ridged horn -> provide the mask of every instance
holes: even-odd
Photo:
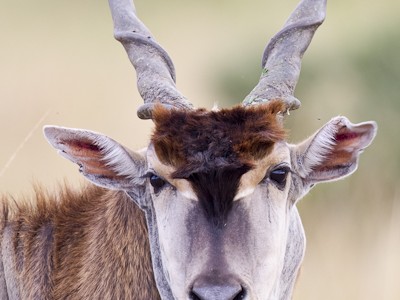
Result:
[[[132,64],[136,70],[138,90],[145,103],[136,111],[140,119],[151,119],[153,107],[156,103],[160,103],[168,107],[191,109],[192,105],[177,89],[175,84],[176,80],[175,71],[172,61],[167,53],[156,41],[146,26],[137,18],[135,6],[131,0],[109,0],[109,4],[114,25],[114,36],[124,47]]]
[[[300,72],[301,66],[301,60],[311,41],[316,30],[324,21],[326,12],[326,0],[302,0],[286,22],[282,30],[277,33],[270,41],[266,47],[262,59],[262,73],[259,82],[246,98],[243,102],[244,106],[261,103],[276,99],[281,99],[286,103],[287,111],[297,109],[300,105],[300,101],[294,97],[294,92]]]

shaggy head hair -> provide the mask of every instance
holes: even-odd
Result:
[[[191,174],[199,172],[205,172],[223,167],[243,166],[263,157],[269,152],[274,143],[285,138],[285,131],[277,117],[277,113],[285,111],[285,105],[280,101],[273,101],[266,104],[247,107],[239,106],[229,109],[223,109],[219,111],[208,111],[204,109],[190,110],[169,110],[161,106],[157,106],[153,114],[153,119],[156,126],[152,139],[157,156],[164,163],[177,168],[174,177],[181,178],[186,178]]]
[[[155,129],[152,140],[156,154],[162,163],[172,166],[177,170],[171,175],[175,178],[184,178],[189,180],[203,205],[207,215],[216,218],[226,215],[231,206],[238,187],[241,176],[252,168],[254,162],[268,154],[274,144],[285,138],[286,134],[277,114],[285,110],[284,104],[280,101],[272,101],[267,104],[247,107],[237,106],[231,109],[224,109],[217,111],[208,111],[204,109],[190,110],[170,110],[157,105],[152,115],[155,125]]]

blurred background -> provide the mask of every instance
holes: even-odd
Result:
[[[400,299],[400,143],[399,139],[400,117],[400,2],[396,0],[371,1],[359,0],[330,0],[328,4],[327,19],[318,31],[303,61],[302,73],[295,95],[302,100],[302,107],[286,120],[291,132],[291,142],[299,142],[336,115],[345,115],[353,122],[376,120],[379,126],[378,136],[373,144],[361,157],[359,170],[347,180],[317,186],[299,205],[308,241],[306,256],[294,299]],[[146,146],[152,127],[151,121],[141,121],[136,116],[136,109],[142,102],[136,90],[135,74],[121,45],[113,39],[111,19],[106,1],[37,0],[33,1],[1,0],[0,18],[0,192],[17,196],[32,193],[32,183],[39,182],[54,190],[64,180],[79,186],[83,181],[76,166],[58,156],[42,137],[41,127],[47,124],[89,129],[103,133],[134,149]],[[261,72],[260,61],[265,44],[282,25],[297,4],[297,0],[263,0],[243,1],[235,0],[171,1],[136,0],[139,15],[173,59],[177,72],[178,88],[197,106],[211,108],[214,103],[227,107],[240,102],[256,83]]]

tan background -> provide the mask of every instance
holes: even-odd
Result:
[[[304,59],[303,72],[296,94],[303,101],[301,110],[294,112],[287,123],[292,133],[292,142],[303,139],[335,115],[342,114],[357,122],[372,119],[377,120],[380,127],[378,136],[372,147],[363,155],[358,172],[344,181],[318,186],[299,204],[308,239],[307,253],[294,299],[400,299],[400,231],[399,148],[400,36],[399,1],[336,0],[328,2],[328,18],[317,34]],[[82,181],[75,166],[58,156],[42,137],[41,128],[46,123],[95,130],[106,134],[134,149],[146,146],[152,123],[138,120],[136,110],[141,101],[136,91],[135,74],[122,48],[112,37],[112,25],[106,1],[37,0],[33,1],[0,0],[0,138],[0,191],[15,195],[30,194],[32,183],[40,182],[53,189],[66,178],[74,185]],[[275,1],[269,0],[240,1],[236,0],[171,1],[137,0],[137,11],[159,41],[170,53],[176,65],[179,88],[198,106],[211,107],[215,101],[224,107],[240,101],[256,83],[260,72],[259,62],[265,43],[280,27],[297,4],[296,0]]]

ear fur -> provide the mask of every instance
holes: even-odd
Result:
[[[297,173],[309,183],[312,184],[325,181],[337,180],[349,175],[356,170],[359,156],[366,147],[370,145],[376,134],[377,126],[375,122],[367,122],[356,124],[352,124],[346,117],[336,117],[331,120],[311,137],[292,149],[292,160]]]
[[[139,153],[129,151],[117,142],[106,136],[90,131],[53,126],[45,126],[43,130],[46,138],[51,145],[58,150],[59,154],[73,162],[79,165],[81,173],[94,184],[111,189],[124,190],[131,190],[139,186],[144,184],[143,174],[146,165],[144,156]]]

